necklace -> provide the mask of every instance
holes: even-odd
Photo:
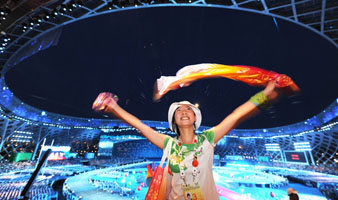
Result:
[[[201,154],[203,149],[203,147],[197,148],[198,143],[198,139],[197,135],[196,135],[193,142],[194,147],[193,154],[192,167],[193,167],[192,171],[193,181],[195,183],[196,176],[198,175],[200,171],[199,171],[198,167],[199,165],[198,158]],[[187,185],[186,182],[186,173],[187,167],[183,162],[184,158],[185,159],[183,155],[183,150],[187,149],[187,147],[182,145],[180,138],[177,141],[178,148],[179,150],[178,155],[179,159],[180,176],[183,181],[184,181],[185,185]]]

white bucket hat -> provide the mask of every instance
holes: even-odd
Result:
[[[174,129],[174,125],[172,121],[174,113],[175,113],[176,109],[182,105],[186,105],[190,106],[193,110],[195,114],[196,118],[195,125],[194,123],[196,131],[199,127],[200,127],[202,119],[201,113],[199,109],[199,108],[192,104],[188,101],[183,101],[179,102],[173,102],[169,108],[168,115],[168,119],[169,125],[171,130],[177,133],[176,131],[177,131],[175,127]]]

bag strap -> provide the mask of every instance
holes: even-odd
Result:
[[[160,167],[162,167],[166,158],[167,158],[167,162],[168,163],[170,152],[171,152],[172,140],[174,139],[170,138],[164,151],[163,152],[162,159],[161,157]],[[167,166],[169,165],[167,164]]]

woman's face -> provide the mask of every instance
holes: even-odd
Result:
[[[193,110],[190,106],[186,105],[182,105],[176,109],[174,117],[175,119],[175,123],[176,123],[178,127],[191,126],[195,123],[196,119],[196,118],[195,114]]]

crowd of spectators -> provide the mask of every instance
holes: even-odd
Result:
[[[337,166],[329,165],[325,165],[321,164],[317,165],[310,165],[298,164],[279,162],[258,162],[258,164],[273,167],[278,167],[282,168],[293,169],[309,171],[323,173],[325,174],[338,175],[338,168]]]
[[[113,154],[115,157],[128,158],[126,159],[134,158],[132,159],[139,158],[161,158],[162,156],[162,149],[159,148],[150,143],[149,141],[145,140],[141,140],[137,141],[133,141],[120,143],[115,144],[114,151],[113,149]]]
[[[34,169],[36,162],[30,161],[12,162],[7,161],[9,160],[3,159],[1,160],[0,161],[0,174],[5,173],[16,171],[21,171],[30,170]]]
[[[162,154],[162,150],[155,147],[154,149],[150,149],[146,141],[142,142],[127,143],[116,146],[116,149],[111,157],[105,158],[96,157],[92,159],[77,158],[65,160],[52,161],[48,161],[45,170],[46,173],[51,175],[66,176],[71,176],[81,172],[82,171],[77,172],[79,166],[89,165],[91,168],[86,169],[83,167],[84,171],[107,167],[116,167],[144,161],[152,161],[160,158]],[[331,165],[312,165],[296,164],[280,162],[265,162],[252,159],[255,156],[243,155],[244,161],[247,160],[250,165],[257,165],[275,168],[293,169],[296,170],[303,170],[313,172],[319,172],[325,174],[338,175],[338,170],[337,166]],[[36,163],[35,161],[30,161],[10,162],[4,158],[0,160],[0,175],[5,175],[5,174],[25,171],[31,173],[35,169]],[[2,182],[0,189],[0,199],[12,198],[15,199],[23,189],[22,182],[16,180],[11,182]],[[52,188],[47,185],[43,186],[33,186],[30,195],[35,195],[35,199],[49,199],[57,194]],[[315,186],[328,198],[335,195],[338,196],[336,188],[336,185],[324,184]],[[53,171],[53,170],[60,166],[62,172],[67,171],[73,172],[69,174],[61,173],[58,174],[57,170]],[[220,160],[230,163],[231,161],[221,157]],[[74,169],[70,168],[74,165]],[[249,159],[244,158],[249,156]],[[70,167],[68,170],[66,166]],[[150,150],[153,153],[149,153]]]
[[[336,200],[338,197],[338,192],[337,188],[338,186],[334,184],[320,184],[318,187],[319,191],[324,195],[325,195],[328,200]]]
[[[36,183],[31,187],[29,193],[25,195],[30,199],[35,200],[46,200],[57,199],[58,195],[58,193],[53,190],[50,184],[47,183],[45,179]],[[27,179],[23,179],[21,180],[9,181],[5,182],[7,183],[1,182],[0,187],[0,199],[8,199],[15,200],[19,199],[20,196],[27,182]]]

